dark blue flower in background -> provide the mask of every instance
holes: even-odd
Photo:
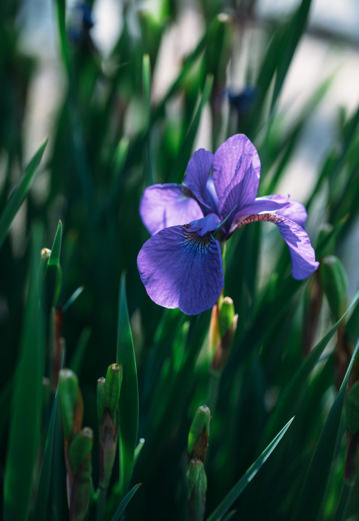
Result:
[[[188,315],[197,314],[213,306],[220,294],[224,284],[220,242],[212,234],[220,228],[220,240],[225,242],[240,226],[257,221],[268,221],[276,224],[289,249],[292,265],[292,276],[296,279],[303,279],[311,275],[318,267],[310,240],[304,228],[307,215],[304,206],[300,203],[279,195],[256,197],[260,178],[260,160],[255,147],[244,134],[236,134],[223,143],[214,154],[204,149],[196,150],[188,164],[184,184],[156,184],[145,189],[140,205],[140,215],[152,237],[145,242],[138,255],[137,262],[141,279],[149,296],[155,303],[168,308],[178,308]]]
[[[257,88],[254,86],[248,86],[240,91],[236,91],[231,88],[227,88],[226,91],[229,102],[231,108],[236,114],[240,119],[248,113],[252,106],[257,94]]]
[[[94,21],[92,15],[92,9],[90,4],[86,2],[80,2],[75,4],[71,11],[69,23],[69,37],[74,43],[83,40],[88,34],[94,25]]]

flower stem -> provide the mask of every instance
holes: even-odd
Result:
[[[217,371],[215,371],[211,370],[210,375],[208,387],[208,397],[207,402],[208,406],[212,413],[213,415],[215,410],[217,402],[218,396],[219,385],[221,373]]]
[[[339,503],[336,512],[334,519],[334,521],[344,521],[346,518],[346,514],[350,501],[352,493],[353,487],[350,483],[344,481],[341,491]]]
[[[99,493],[97,503],[97,511],[96,520],[99,521],[104,521],[105,517],[106,499],[107,494],[107,490],[105,488],[99,487]]]

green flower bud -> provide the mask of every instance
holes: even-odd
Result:
[[[336,321],[341,316],[345,309],[347,302],[347,288],[348,286],[347,277],[341,262],[337,257],[333,256],[325,257],[321,262],[319,271],[320,277],[320,281],[324,292],[327,298],[330,309]]]
[[[51,253],[51,250],[45,247],[41,249],[41,259],[45,261],[48,261],[50,257]]]
[[[210,345],[210,352],[212,356],[212,370],[219,373],[224,367],[230,352],[233,342],[234,335],[237,327],[238,317],[235,313],[233,302],[231,298],[227,297],[222,297],[218,300],[218,304],[213,305],[210,327],[209,343]]]
[[[73,371],[69,369],[61,369],[59,373],[59,381],[58,386],[60,410],[65,439],[69,441],[81,428],[83,415],[83,403],[77,377]]]
[[[202,521],[204,517],[207,486],[207,479],[203,462],[197,459],[191,459],[188,468],[186,476],[187,482],[188,498],[189,516],[191,521]]]
[[[92,449],[93,443],[93,430],[85,426],[74,438],[69,446],[68,453],[68,457],[72,473],[75,475],[86,458],[90,457]]]
[[[122,365],[115,363],[109,366],[106,374],[105,385],[105,398],[107,407],[112,417],[114,418],[118,408],[123,375]]]
[[[105,379],[104,377],[100,377],[97,381],[97,412],[98,422],[100,423],[102,420],[106,406],[105,391]]]
[[[191,458],[197,458],[204,462],[208,445],[210,419],[211,417],[209,408],[205,405],[201,405],[197,410],[195,414],[189,431],[187,448],[189,454]]]
[[[350,388],[347,394],[346,398],[344,411],[345,417],[345,422],[347,431],[352,435],[354,435],[359,432],[359,382],[355,382]]]
[[[233,301],[230,297],[224,297],[220,304],[219,315],[219,325],[220,335],[222,338],[233,325],[235,314],[234,306]]]
[[[103,489],[108,488],[116,455],[117,447],[117,437],[118,433],[117,424],[115,425],[110,413],[107,409],[102,418],[99,435],[100,461],[100,469],[99,486]]]
[[[84,428],[74,439],[69,448],[69,463],[71,467],[71,473],[67,475],[67,481],[69,504],[69,516],[71,521],[83,521],[87,513],[90,495],[91,485],[91,472],[92,468],[91,461],[91,453],[93,441],[93,435],[92,430],[88,428]]]

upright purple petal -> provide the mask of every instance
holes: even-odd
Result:
[[[195,232],[202,237],[207,234],[216,230],[221,222],[218,216],[212,213],[201,219],[191,222],[188,226],[188,230]]]
[[[301,280],[307,278],[318,268],[319,264],[315,259],[315,253],[308,235],[304,229],[296,223],[284,217],[282,221],[277,224],[279,231],[286,242],[289,248],[292,266],[292,275],[294,279]]]
[[[240,216],[244,216],[264,212],[274,212],[279,215],[281,215],[295,222],[304,228],[307,217],[306,207],[297,201],[292,200],[289,196],[287,197],[279,195],[268,195],[270,196],[257,197],[252,203],[241,208],[239,212],[237,212],[233,221],[234,223]]]
[[[260,160],[256,149],[249,139],[244,134],[236,134],[227,140],[219,147],[214,156],[213,169],[213,179],[216,191],[220,203],[218,203],[220,216],[224,218],[235,208],[238,210],[244,206],[253,202],[257,194],[260,175]]]
[[[210,152],[202,148],[194,152],[187,166],[186,175],[183,183],[188,187],[202,205],[206,208],[215,210],[213,197],[208,186],[208,182],[210,178],[210,173],[212,168],[213,158],[213,154]]]
[[[169,184],[161,184],[153,185],[145,189],[140,204],[140,214],[143,222],[151,234],[153,234],[167,227],[184,224],[203,217],[203,213],[196,200],[192,198],[187,188],[181,185],[171,183]]]
[[[180,308],[185,314],[192,315],[197,314],[213,306],[220,294],[224,283],[221,252],[219,244],[210,234],[202,236],[190,230],[190,226],[174,226],[160,231],[145,242],[137,257],[137,263],[141,279],[150,298],[156,303],[167,308]]]

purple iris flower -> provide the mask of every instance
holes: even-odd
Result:
[[[188,164],[184,184],[156,184],[145,189],[140,205],[140,215],[151,236],[143,245],[138,255],[137,262],[140,276],[148,294],[154,302],[167,308],[178,308],[188,315],[197,314],[213,306],[220,294],[224,284],[220,242],[227,240],[238,228],[246,224],[259,221],[268,221],[276,224],[289,249],[292,265],[292,276],[299,280],[309,277],[318,267],[310,240],[304,228],[307,215],[304,206],[300,203],[279,195],[257,197],[260,174],[260,160],[255,147],[244,134],[236,134],[224,142],[214,154],[204,149],[196,150]]]

